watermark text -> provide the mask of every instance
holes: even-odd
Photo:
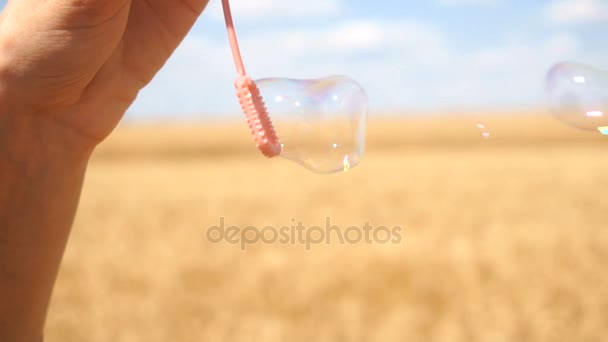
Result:
[[[208,227],[206,233],[206,240],[212,243],[226,243],[240,246],[241,250],[247,250],[247,246],[258,244],[284,244],[304,246],[306,250],[311,250],[312,246],[323,244],[347,244],[354,245],[363,243],[370,244],[399,244],[402,239],[402,227],[393,225],[384,225],[374,226],[367,222],[360,226],[352,225],[342,227],[336,224],[332,224],[330,217],[326,217],[323,225],[314,225],[308,226],[293,218],[290,224],[281,226],[273,226],[269,225],[264,227],[228,225],[224,217],[220,217],[218,225]]]

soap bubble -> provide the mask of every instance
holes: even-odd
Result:
[[[608,136],[608,72],[600,70],[590,66],[574,63],[560,63],[551,68],[546,77],[546,86],[551,114],[568,125],[585,130],[599,132]]]
[[[345,172],[359,164],[364,153],[368,106],[368,98],[362,87],[356,81],[344,76],[335,76],[326,78],[307,80],[280,78],[257,79],[256,83],[266,103],[267,108],[282,146],[282,156],[318,173],[326,173]]]

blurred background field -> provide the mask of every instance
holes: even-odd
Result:
[[[266,160],[257,153],[242,122],[122,126],[95,154],[89,170],[77,219],[54,296],[47,326],[47,341],[114,341],[119,342],[198,341],[605,341],[608,335],[608,203],[603,196],[608,186],[607,138],[569,128],[539,112],[455,115],[427,115],[420,118],[378,119],[370,122],[368,148],[362,165],[344,174],[318,176],[286,160]],[[366,224],[403,227],[403,239],[399,244],[315,245],[309,252],[301,245],[257,244],[244,251],[228,243],[213,244],[206,240],[206,228],[218,224],[221,216],[229,225],[290,225],[292,217],[308,226],[325,224],[326,217],[341,227]],[[483,139],[477,124],[483,121],[491,136]]]
[[[576,92],[587,111],[605,110],[608,62],[608,0],[469,1],[231,0],[246,66],[254,79],[273,77],[306,79],[348,74],[366,90],[373,111],[364,163],[345,174],[318,176],[287,160],[265,160],[254,147],[234,95],[234,71],[219,0],[210,0],[206,10],[171,58],[129,109],[122,126],[98,149],[91,162],[78,214],[48,316],[47,342],[351,341],[524,342],[530,341],[597,342],[608,341],[608,201],[603,195],[608,187],[607,137],[570,128],[547,115],[548,106],[561,105],[550,89],[575,79],[550,71],[559,62],[582,63],[594,68],[585,78]],[[306,226],[324,226],[327,218],[342,228],[365,225],[403,227],[399,244],[315,245],[308,252],[302,245],[256,244],[243,251],[236,244],[208,242],[205,232],[223,218],[227,226],[283,226],[299,220]],[[329,94],[330,88],[300,95],[305,99]],[[521,113],[521,108],[540,108]]]

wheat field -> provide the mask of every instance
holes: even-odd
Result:
[[[608,200],[603,196],[608,188],[608,140],[598,135],[574,130],[540,114],[477,114],[373,119],[369,125],[368,147],[362,164],[346,173],[324,176],[314,174],[284,159],[266,160],[257,154],[243,123],[223,124],[124,125],[95,153],[90,166],[77,218],[54,294],[46,328],[47,341],[159,342],[164,341],[448,341],[608,341]],[[308,250],[299,244],[256,243],[243,250],[237,244],[209,242],[205,233],[223,218],[228,225],[265,227],[286,225],[295,220],[309,226],[325,224],[327,218],[342,228],[366,224],[402,227],[400,243],[317,243]],[[482,138],[476,125],[481,117],[491,133],[490,139]]]

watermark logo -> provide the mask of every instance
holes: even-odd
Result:
[[[402,239],[402,228],[398,226],[389,226],[383,225],[373,226],[368,222],[360,226],[351,225],[344,227],[332,223],[330,217],[326,217],[323,225],[304,226],[303,222],[292,219],[290,225],[276,226],[263,226],[265,227],[227,225],[224,217],[220,217],[218,225],[208,227],[206,233],[206,240],[214,244],[225,243],[240,246],[241,250],[247,250],[248,246],[259,244],[268,244],[301,245],[307,250],[311,250],[313,246],[324,244],[347,244],[354,245],[363,243],[370,244],[400,244]]]

